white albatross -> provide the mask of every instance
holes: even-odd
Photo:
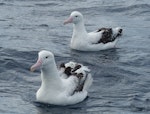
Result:
[[[80,12],[76,11],[73,11],[68,19],[64,21],[64,24],[73,23],[73,32],[71,41],[71,45],[70,45],[72,49],[83,51],[97,51],[104,50],[112,48],[114,48],[118,41],[118,38],[122,35],[122,31],[123,31],[120,27],[114,28],[101,28],[93,32],[88,33],[85,28],[83,16]]]
[[[38,59],[36,63],[33,66],[32,65],[30,70],[33,71],[37,69],[37,68],[41,68],[41,78],[42,82],[40,87],[36,94],[36,98],[38,102],[51,104],[56,105],[61,105],[65,106],[66,105],[70,105],[78,103],[82,101],[86,98],[88,94],[88,90],[91,85],[93,81],[93,79],[90,73],[89,74],[90,70],[87,67],[77,63],[73,62],[72,63],[74,64],[73,68],[69,62],[69,64],[65,64],[60,66],[61,68],[57,68],[54,57],[53,53],[50,52],[45,50],[43,50],[38,53]],[[67,75],[68,77],[69,78],[64,78],[61,76],[63,73]],[[63,67],[64,71],[58,71]],[[68,70],[69,68],[70,66],[70,70]]]

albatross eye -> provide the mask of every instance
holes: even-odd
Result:
[[[44,57],[47,59],[49,56]]]
[[[74,17],[79,17],[77,15]]]

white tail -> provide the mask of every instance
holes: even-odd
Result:
[[[84,84],[83,90],[86,90],[87,91],[92,84],[93,80],[93,79],[90,73],[87,75],[87,77]]]

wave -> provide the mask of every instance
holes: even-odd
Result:
[[[120,7],[112,6],[110,9],[110,7],[105,11],[110,12],[125,12],[138,11],[142,13],[149,12],[150,12],[150,4],[135,4],[137,5],[125,6],[118,6]]]

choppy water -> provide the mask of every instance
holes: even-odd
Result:
[[[107,0],[78,0],[74,1],[68,0],[1,0],[0,3],[0,113],[3,114],[77,114],[150,114],[150,37],[150,0]],[[77,105],[61,107],[55,106],[50,106],[35,103],[35,93],[40,85],[40,81],[39,72],[33,73],[29,71],[30,66],[36,61],[38,51],[43,49],[49,50],[54,53],[58,64],[59,64],[63,61],[67,61],[72,60],[77,61],[89,66],[92,70],[93,78],[94,76],[94,82],[89,93],[89,98]],[[119,41],[117,49],[95,52],[82,52],[70,50],[68,43],[69,43],[72,32],[72,25],[63,26],[63,22],[70,14],[74,10],[80,11],[84,14],[87,30],[91,31],[103,26],[108,27],[122,26],[124,30],[124,35]]]

